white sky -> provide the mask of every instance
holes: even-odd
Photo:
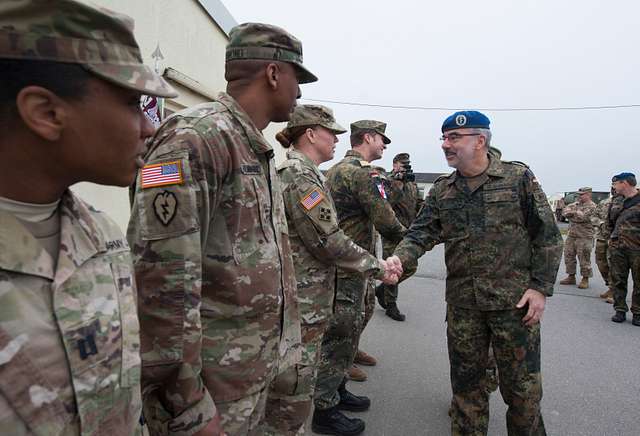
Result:
[[[482,1],[354,0],[311,2],[296,0],[222,0],[238,22],[259,21],[283,26],[303,42],[305,65],[320,78],[318,82],[302,86],[303,103],[312,103],[304,98],[391,105],[441,107],[458,109],[589,106],[640,104],[640,2],[633,0],[486,0]],[[611,176],[622,171],[630,171],[640,175],[640,107],[626,109],[540,112],[510,112],[484,111],[492,121],[493,144],[503,151],[503,159],[527,162],[541,182],[547,194],[591,185],[596,190],[608,190]],[[390,169],[392,157],[398,152],[410,152],[414,170],[425,172],[449,172],[438,141],[441,123],[452,111],[405,110],[325,104],[333,108],[339,122],[345,126],[358,119],[378,119],[388,123],[388,133],[392,142],[379,164]],[[342,157],[349,146],[347,134],[341,136],[334,161]]]

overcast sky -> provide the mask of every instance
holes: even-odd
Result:
[[[319,77],[319,82],[302,86],[303,104],[315,99],[385,105],[451,108],[453,110],[413,110],[326,104],[334,109],[338,121],[345,126],[358,119],[378,119],[388,123],[388,135],[393,140],[380,163],[389,169],[395,153],[409,152],[416,172],[450,172],[440,148],[440,127],[444,118],[457,109],[566,107],[640,104],[640,2],[633,0],[541,0],[427,1],[329,0],[318,2],[286,0],[222,0],[238,22],[257,21],[280,25],[303,41],[305,65]],[[494,145],[501,149],[505,160],[517,160],[528,163],[548,194],[592,185],[595,190],[608,190],[611,175],[623,171],[640,172],[640,107],[620,109],[575,111],[524,112],[483,111],[490,117]],[[349,146],[347,134],[341,136],[334,161],[343,156]]]

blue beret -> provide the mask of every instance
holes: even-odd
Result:
[[[635,174],[628,172],[623,172],[621,173],[616,175],[612,177],[612,182],[621,181],[629,179],[635,179]]]
[[[446,131],[463,128],[478,128],[489,129],[490,122],[489,118],[480,112],[476,111],[458,111],[446,118],[441,129],[443,133]]]

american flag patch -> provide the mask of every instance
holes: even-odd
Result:
[[[181,161],[173,161],[156,164],[153,164],[144,166],[141,171],[141,184],[143,189],[160,186],[179,184],[183,182],[182,170],[181,165]]]
[[[311,210],[316,206],[324,199],[324,195],[320,191],[320,190],[316,188],[299,201],[306,210]]]

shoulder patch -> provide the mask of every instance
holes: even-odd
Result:
[[[181,184],[183,183],[182,161],[178,160],[171,161],[147,165],[145,165],[141,170],[141,177],[140,175],[142,189],[145,189],[154,187]]]
[[[323,193],[317,188],[315,188],[299,201],[306,210],[310,210],[317,206],[325,197]]]

